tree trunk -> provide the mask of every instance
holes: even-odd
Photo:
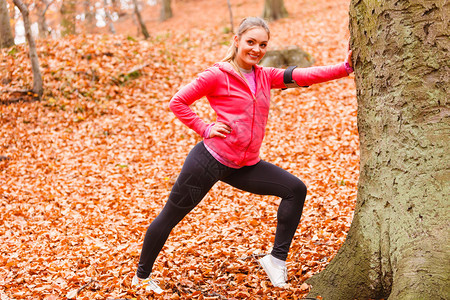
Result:
[[[227,0],[228,9],[229,9],[230,26],[231,27],[230,29],[231,33],[234,33],[234,29],[233,16],[232,9],[231,5],[230,0]]]
[[[29,18],[29,12],[27,7],[19,0],[13,0],[14,4],[18,7],[21,12],[23,19],[25,30],[25,34],[27,41],[29,45],[29,50],[32,69],[33,75],[33,87],[32,92],[40,99],[43,94],[43,83],[39,65],[35,42],[31,32],[31,28]]]
[[[109,29],[112,34],[116,34],[116,32],[113,20],[111,16],[110,11],[108,7],[108,3],[107,0],[104,0],[104,7],[106,19],[107,24],[108,22]]]
[[[162,22],[172,17],[173,15],[171,7],[171,0],[162,0],[162,2],[160,14],[160,22]]]
[[[13,2],[11,0],[12,4],[13,5],[9,5],[9,16],[10,20],[14,20],[14,22],[11,26],[12,35],[15,37],[16,36],[15,31],[15,21],[16,15],[15,6]],[[6,0],[6,4],[7,3],[9,2]],[[1,1],[3,0],[0,0]]]
[[[116,0],[111,0],[112,7],[112,11],[117,12],[115,13],[119,13],[120,9],[120,1]]]
[[[14,40],[14,38],[11,27],[10,22],[9,14],[7,6],[6,0],[0,0],[0,48],[8,48],[15,45]]]
[[[76,1],[74,0],[63,0],[62,3],[60,11],[61,15],[61,36],[64,36],[63,37],[67,35],[75,34],[76,30]]]
[[[94,5],[92,5],[91,0],[84,0],[83,4],[84,8],[85,20],[85,24],[86,32],[92,33],[95,32],[96,24],[96,11]],[[106,8],[105,6],[105,10],[106,12]]]
[[[284,0],[265,0],[263,15],[263,18],[268,20],[270,21],[274,21],[288,16],[288,13],[286,9],[284,4]]]
[[[450,224],[449,220],[450,170],[450,120],[449,89],[450,75],[448,54],[450,50],[448,26],[449,6],[446,0],[412,0],[408,1],[394,0],[377,1],[365,0],[352,0],[350,8],[350,24],[358,105],[358,126],[360,137],[360,172],[357,201],[354,218],[346,240],[336,256],[324,270],[309,280],[313,287],[309,296],[321,295],[326,300],[383,299],[448,299],[450,292]]]
[[[111,11],[115,13],[117,13],[116,14],[118,18],[119,19],[128,14],[127,13],[127,12],[122,10],[121,3],[121,1],[119,0],[111,0]]]
[[[45,15],[49,7],[53,1],[43,0],[41,0],[37,6],[38,22],[39,38],[45,38],[49,35],[49,31]]]
[[[139,10],[137,0],[133,0],[134,3],[135,13],[136,16],[141,29],[142,33],[146,39],[150,38],[150,36],[146,27],[145,23],[144,23],[141,15]]]

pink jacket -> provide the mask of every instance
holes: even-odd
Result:
[[[260,149],[265,133],[265,128],[267,123],[270,103],[270,89],[277,88],[285,88],[283,81],[284,69],[255,66],[256,92],[254,96],[247,83],[233,68],[230,63],[220,62],[200,73],[196,79],[178,91],[170,101],[170,108],[182,122],[202,136],[208,125],[195,114],[188,106],[205,95],[217,115],[217,122],[221,122],[230,126],[232,130],[225,138],[216,137],[204,139],[204,143],[223,158],[240,166],[254,165],[260,160],[259,155]],[[306,86],[348,76],[344,63],[332,66],[301,68],[296,68],[293,73],[293,79],[301,86]]]

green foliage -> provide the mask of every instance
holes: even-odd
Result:
[[[116,77],[113,77],[112,80],[116,85],[123,86],[129,82],[130,81],[138,78],[143,75],[142,74],[140,70],[136,70],[132,71],[128,72],[130,73],[123,74],[123,73]]]
[[[14,46],[8,51],[8,55],[15,57],[15,55],[19,52],[16,46]]]
[[[224,28],[223,26],[223,30],[222,28],[223,33],[228,34],[232,32],[230,28],[231,27],[226,26]]]

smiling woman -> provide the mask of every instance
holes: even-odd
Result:
[[[238,51],[236,58],[236,61],[239,66],[247,70],[251,70],[253,65],[257,64],[261,60],[265,54],[269,38],[267,33],[264,29],[260,28],[254,28],[243,35],[239,38],[235,35],[235,44]]]
[[[272,195],[282,198],[277,213],[277,226],[273,248],[271,252],[258,261],[275,287],[284,287],[288,278],[285,261],[293,238],[300,220],[306,195],[306,186],[301,180],[283,169],[259,158],[260,150],[265,133],[269,112],[271,89],[286,89],[294,80],[297,86],[304,86],[348,76],[351,71],[350,50],[346,62],[331,66],[296,69],[289,68],[288,77],[285,70],[258,66],[259,61],[263,58],[270,38],[270,31],[265,21],[260,18],[252,17],[243,20],[225,59],[204,71],[193,81],[177,92],[170,102],[170,108],[183,123],[203,137],[203,141],[199,143],[191,150],[173,187],[168,200],[163,209],[150,225],[145,236],[137,272],[131,284],[158,293],[164,292],[150,276],[155,261],[173,228],[193,209],[198,205],[215,183],[221,181],[239,189],[259,195]],[[189,106],[205,95],[217,116],[217,121],[207,125]]]
[[[234,36],[234,40],[226,56],[223,60],[224,61],[232,63],[236,60],[236,61],[241,68],[249,69],[261,60],[265,54],[267,45],[270,38],[270,31],[265,21],[259,18],[250,17],[243,20],[240,25],[238,33]],[[247,55],[253,55],[249,62],[245,62],[245,56]]]

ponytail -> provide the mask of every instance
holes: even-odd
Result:
[[[222,61],[227,62],[233,61],[235,58],[237,54],[237,48],[234,43],[234,41],[233,41],[231,46],[230,47],[227,51],[227,53],[225,57]]]

